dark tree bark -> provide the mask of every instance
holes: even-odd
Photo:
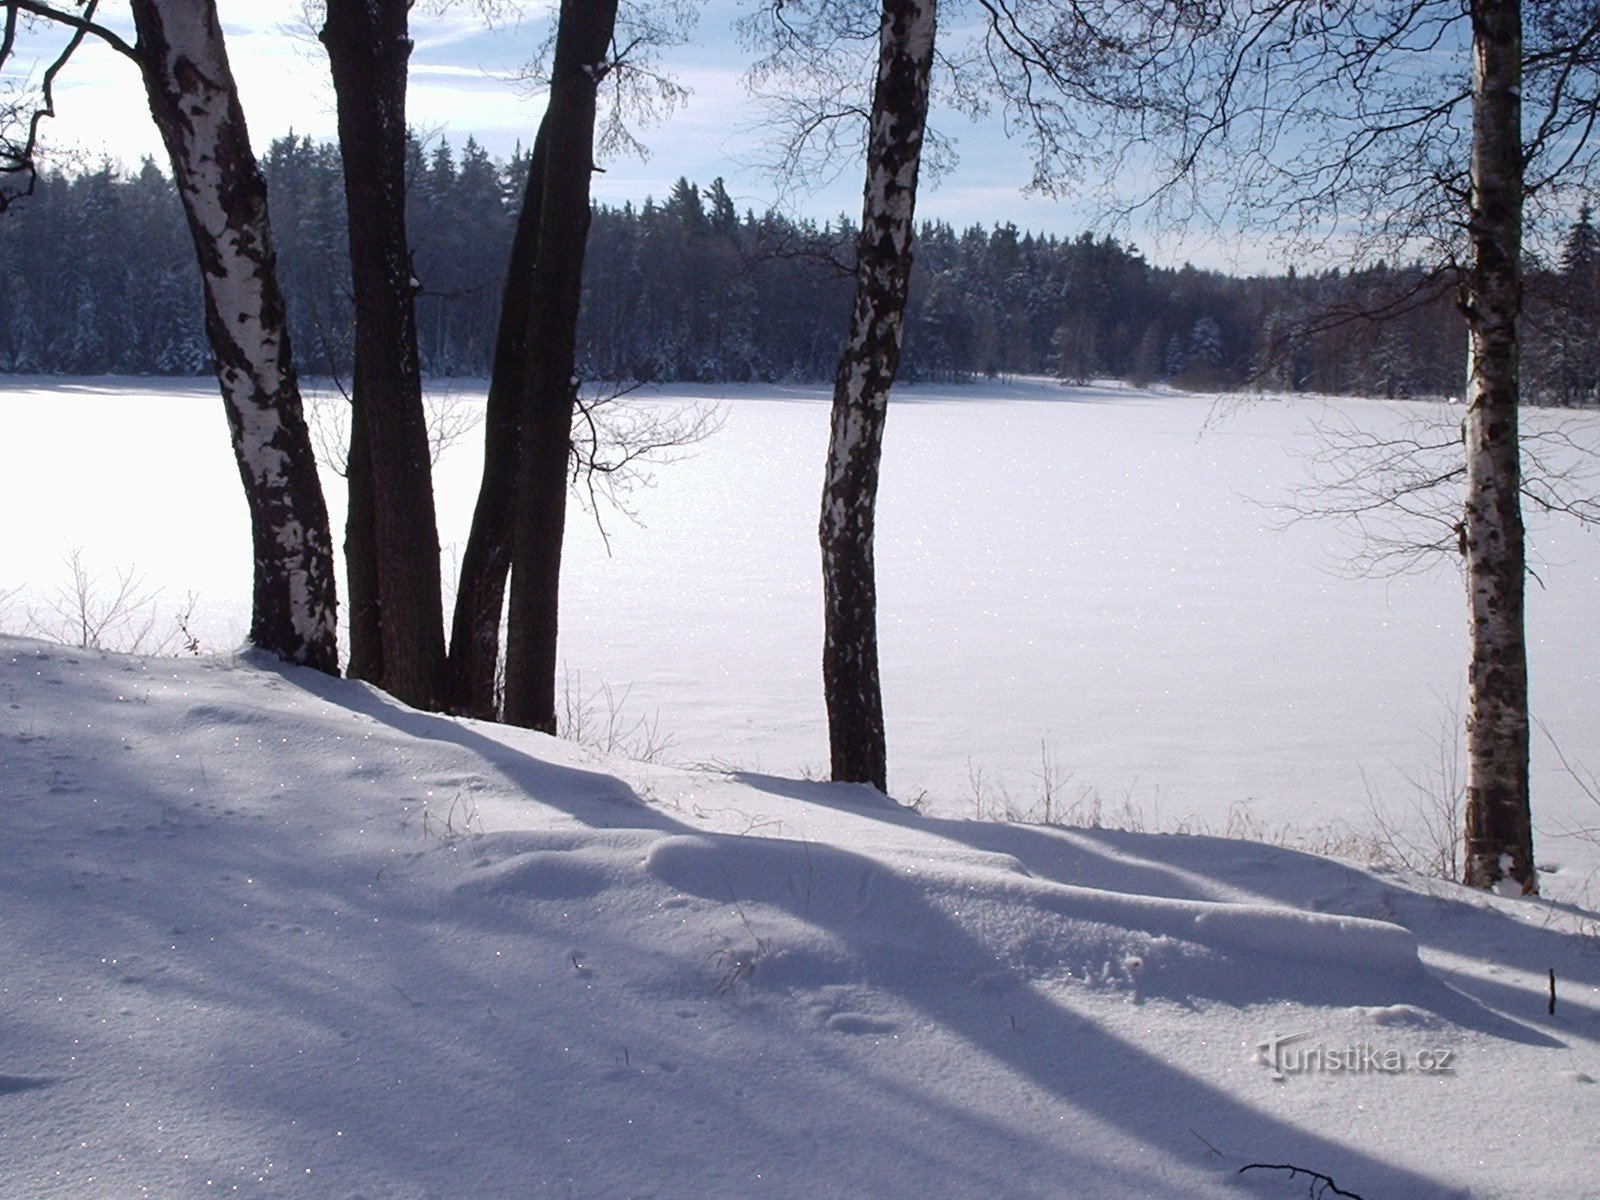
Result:
[[[1522,18],[1520,0],[1472,0],[1473,104],[1469,232],[1472,247],[1462,303],[1469,329],[1469,372],[1466,421],[1467,489],[1461,540],[1466,563],[1470,638],[1468,681],[1465,883],[1486,888],[1510,885],[1525,894],[1536,893],[1530,814],[1528,682],[1524,625],[1525,549],[1520,499],[1518,326],[1522,303],[1521,236],[1524,177],[1521,113]]]
[[[335,577],[328,518],[291,357],[263,181],[251,147],[213,0],[132,0],[132,11],[138,36],[137,53],[153,117],[162,135],[193,239],[202,276],[207,330],[251,517],[254,552],[254,582],[251,642],[290,661],[337,673]]]
[[[434,709],[443,705],[445,656],[438,537],[414,314],[415,291],[405,225],[406,86],[411,42],[408,33],[409,0],[329,0],[321,38],[328,51],[335,89],[347,208],[355,319],[352,442],[362,441],[365,455],[352,450],[350,461],[351,506],[346,538],[352,601],[352,674],[375,671],[381,687],[412,706]],[[376,576],[376,623],[369,587]],[[375,648],[370,642],[374,622],[380,638]]]
[[[562,0],[544,130],[544,162],[537,248],[532,273],[520,414],[503,720],[554,734],[560,563],[565,520],[572,424],[576,404],[575,351],[584,254],[590,218],[590,197],[597,88],[610,66],[608,55],[617,14],[617,0]]]
[[[346,464],[347,510],[344,547],[347,584],[347,615],[349,630],[349,656],[346,666],[347,677],[383,686],[382,631],[378,598],[379,590],[372,465],[364,409],[352,403]]]
[[[935,0],[884,0],[878,72],[873,97],[862,230],[858,241],[855,302],[847,342],[838,364],[832,402],[832,429],[820,519],[825,605],[824,682],[829,724],[832,779],[887,788],[887,761],[878,659],[873,538],[882,443],[888,399],[899,362],[912,255],[913,219],[935,37]]]
[[[459,714],[491,720],[498,716],[495,681],[505,589],[511,563],[511,542],[515,515],[521,398],[528,369],[527,352],[529,314],[534,301],[534,269],[542,208],[547,115],[534,145],[504,286],[486,409],[484,468],[470,532],[462,557],[448,663],[451,709]]]

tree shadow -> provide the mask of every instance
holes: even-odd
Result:
[[[631,787],[611,773],[551,762],[479,732],[474,721],[420,711],[409,707],[373,687],[289,665],[265,655],[247,654],[252,667],[275,676],[337,707],[365,716],[410,738],[453,745],[467,751],[498,772],[513,789],[589,825],[600,828],[629,828],[678,831],[688,828],[646,801]],[[562,754],[583,753],[577,745],[550,738],[549,742]],[[495,728],[516,737],[545,738],[530,731],[501,726]]]
[[[1574,1036],[1594,1039],[1596,1032],[1582,1027],[1600,1016],[1600,1008],[1582,999],[1600,989],[1600,939],[1577,931],[1530,923],[1542,902],[1492,900],[1473,890],[1442,880],[1405,881],[1324,857],[1270,844],[1194,834],[1156,834],[923,816],[864,788],[778,779],[744,772],[736,778],[754,788],[919,835],[939,837],[955,847],[1014,858],[1033,876],[1056,883],[1122,894],[1216,903],[1247,903],[1390,922],[1413,932],[1423,953],[1456,956],[1542,980],[1552,967],[1573,999],[1551,1020],[1543,991],[1439,966],[1432,1001],[1440,1017],[1510,1040],[1555,1046]],[[1570,905],[1551,905],[1554,911],[1571,911]]]
[[[1400,1166],[1271,1113],[1187,1070],[1159,1050],[1137,1045],[1064,1002],[1071,986],[1047,985],[1028,977],[972,976],[976,964],[992,963],[994,950],[931,898],[927,881],[845,850],[757,849],[750,838],[700,834],[677,855],[657,864],[657,873],[674,888],[713,901],[770,906],[823,931],[846,950],[848,965],[821,966],[885,992],[1080,1116],[1085,1123],[1111,1125],[1132,1142],[1179,1161],[1192,1162],[1198,1147],[1189,1131],[1198,1122],[1207,1130],[1224,1130],[1235,1151],[1272,1160],[1319,1164],[1368,1196],[1427,1197],[1460,1194],[1460,1186],[1444,1178]],[[1346,965],[1337,984],[1320,996],[1314,987],[1309,1002],[1390,1004],[1419,995],[1418,976],[1403,979]],[[784,989],[795,978],[817,985],[803,954],[772,947],[777,962],[764,983],[759,960],[748,986]],[[1454,1017],[1471,1017],[1467,1004],[1451,1004],[1448,989],[1420,979],[1420,990]],[[1063,1139],[1071,1136],[1071,1120],[1061,1125]],[[759,910],[752,909],[749,921],[760,923]],[[788,879],[778,863],[788,857]]]

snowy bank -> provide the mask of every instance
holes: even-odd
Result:
[[[1305,1179],[1237,1169],[1251,1162],[1298,1163],[1369,1199],[1582,1194],[1600,1162],[1588,1129],[1600,1074],[1600,949],[1590,915],[1546,903],[1501,900],[1255,843],[925,818],[859,788],[625,763],[538,735],[416,713],[365,687],[245,657],[187,660],[129,658],[0,638],[0,813],[12,848],[0,863],[0,1173],[7,1196],[404,1198],[621,1197],[1077,1197],[1305,1195]],[[1557,1013],[1546,1013],[1548,969],[1558,976]]]

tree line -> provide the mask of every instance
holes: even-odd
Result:
[[[1089,232],[1068,238],[1022,231],[1010,223],[956,229],[946,222],[924,222],[917,234],[900,374],[911,380],[953,380],[1008,374],[1392,397],[1460,395],[1465,384],[1460,320],[1452,287],[1417,268],[1388,267],[1245,277],[1151,264],[1135,246]],[[592,379],[715,382],[821,381],[830,377],[851,301],[847,264],[858,229],[848,217],[822,222],[738,209],[720,178],[703,187],[682,179],[662,199],[593,208],[577,349],[580,374]],[[0,224],[0,370],[8,373],[202,375],[211,369],[202,313],[195,308],[196,269],[173,184],[154,162],[129,173],[111,164],[74,172],[47,172]],[[506,265],[529,154],[496,161],[470,136],[458,153],[445,139],[428,147],[411,135],[406,140],[407,224],[412,243],[418,350],[423,371],[433,377],[486,377],[490,370]],[[261,161],[273,207],[291,336],[307,372],[345,377],[353,364],[353,320],[339,146],[288,134],[273,141]],[[1572,405],[1600,400],[1600,237],[1585,207],[1549,262],[1529,266],[1524,385],[1531,400]]]
[[[1528,780],[1529,728],[1519,409],[1531,392],[1587,400],[1593,229],[1584,209],[1554,264],[1541,266],[1524,245],[1526,228],[1589,197],[1600,167],[1600,3],[1560,0],[1525,11],[1517,0],[1270,0],[1265,5],[1115,0],[1084,6],[1037,0],[884,0],[870,10],[823,0],[757,6],[742,22],[753,86],[768,89],[779,168],[800,174],[815,156],[862,152],[866,172],[860,226],[784,229],[792,244],[740,252],[740,233],[757,226],[686,183],[623,223],[636,236],[610,267],[636,269],[607,311],[585,287],[596,150],[628,141],[627,113],[671,93],[653,54],[687,37],[692,0],[640,7],[609,0],[561,0],[536,68],[548,91],[511,229],[489,367],[484,468],[447,644],[422,382],[421,250],[411,231],[414,151],[405,126],[411,0],[325,0],[321,30],[337,101],[349,307],[323,293],[321,356],[342,363],[334,317],[349,314],[350,439],[345,550],[350,672],[412,705],[553,731],[561,549],[568,487],[583,461],[573,437],[585,350],[639,330],[627,375],[678,378],[744,358],[743,371],[800,372],[772,359],[730,303],[697,330],[640,301],[647,250],[663,223],[679,264],[720,246],[729,270],[678,280],[688,295],[721,281],[724,299],[770,262],[829,263],[850,282],[843,341],[836,355],[819,528],[824,598],[823,675],[834,780],[887,786],[872,543],[889,392],[910,368],[907,315],[919,260],[925,300],[950,283],[919,353],[950,373],[1051,368],[1073,379],[1113,370],[1205,386],[1250,379],[1329,389],[1345,369],[1357,390],[1402,394],[1463,380],[1462,465],[1463,506],[1455,528],[1469,598],[1464,881],[1473,886],[1536,893]],[[199,268],[205,333],[251,515],[255,565],[251,642],[292,662],[339,670],[332,538],[301,399],[296,358],[262,167],[252,151],[215,0],[129,0],[135,40],[96,20],[100,1],[0,0],[0,70],[38,19],[61,35],[35,85],[16,84],[0,109],[0,213],[39,193],[38,126],[53,113],[53,81],[89,36],[134,65],[165,148]],[[1033,151],[1033,187],[1056,194],[1096,176],[1110,189],[1131,157],[1147,156],[1148,199],[1276,230],[1301,244],[1340,233],[1419,265],[1305,279],[1224,280],[1187,312],[1142,260],[1132,275],[1157,284],[1155,309],[1126,309],[1104,273],[1051,271],[1097,239],[1065,243],[983,231],[980,293],[940,266],[938,226],[924,227],[931,253],[914,255],[916,199],[932,95],[979,112],[1002,108],[1007,128]],[[1411,378],[1387,363],[1427,362],[1430,319],[1451,304],[1463,320],[1465,363]],[[781,298],[829,338],[826,308],[802,309],[800,291]],[[1382,314],[1406,339],[1384,350],[1371,324]],[[313,269],[330,276],[340,239],[328,234]],[[63,306],[59,277],[40,314]],[[1108,261],[1139,256],[1102,240]],[[1308,322],[1303,299],[1325,297]]]

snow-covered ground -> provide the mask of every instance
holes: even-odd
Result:
[[[1255,403],[1220,413],[1213,397],[1021,382],[900,389],[889,421],[878,550],[892,792],[948,815],[1039,807],[1048,775],[1056,806],[1154,828],[1257,829],[1327,844],[1369,826],[1372,803],[1415,828],[1441,788],[1440,752],[1454,736],[1464,674],[1464,598],[1450,565],[1422,577],[1351,579],[1345,537],[1326,523],[1290,526],[1271,507],[1302,490],[1318,421],[1397,431],[1438,406],[1310,399]],[[609,684],[629,715],[656,718],[671,760],[801,775],[825,770],[816,512],[827,419],[823,388],[676,389],[645,404],[720,404],[724,428],[630,499],[641,524],[609,516],[610,553],[588,517],[573,513],[564,582],[563,655],[580,698]],[[103,580],[132,565],[176,607],[187,590],[201,595],[194,626],[207,650],[234,648],[247,624],[248,552],[244,507],[213,385],[32,380],[0,388],[0,421],[13,451],[1,479],[0,590],[24,584],[0,627],[14,629],[67,578],[62,556],[75,547]],[[1566,519],[1530,514],[1540,581],[1529,596],[1534,712],[1578,772],[1600,770],[1600,541]],[[1557,890],[1581,896],[1600,857],[1584,830],[1600,816],[1540,731],[1534,738],[1540,860],[1567,868]],[[437,487],[448,570],[469,522],[482,446],[474,429],[441,461]],[[336,522],[342,521],[342,480],[326,477]],[[1579,414],[1580,436],[1600,442],[1600,419]]]
[[[103,582],[136,565],[167,621],[191,588],[204,657],[124,657],[0,635],[0,1195],[81,1200],[222,1195],[340,1200],[704,1197],[1301,1197],[1318,1181],[1250,1164],[1294,1164],[1366,1199],[1588,1195],[1600,1158],[1590,1130],[1600,1076],[1600,916],[1564,902],[1510,900],[1258,841],[968,820],[978,806],[1032,808],[1050,783],[1057,816],[1273,833],[1289,822],[1311,843],[1364,827],[1375,801],[1399,824],[1422,819],[1461,678],[1461,599],[1453,574],[1357,581],[1335,571],[1345,550],[1327,525],[1282,525],[1270,507],[1301,485],[1313,420],[1400,430],[1417,406],[1265,402],[1219,417],[1209,398],[1040,384],[907,390],[891,417],[880,530],[884,648],[894,791],[928,801],[923,815],[859,789],[796,779],[823,761],[813,515],[826,405],[817,389],[674,393],[650,404],[721,403],[725,428],[633,499],[641,525],[610,519],[611,554],[581,514],[571,527],[563,636],[578,699],[609,683],[629,714],[657,714],[674,765],[637,763],[538,735],[412,712],[371,689],[237,653],[249,578],[243,506],[211,388],[44,381],[0,389],[10,460],[0,480],[6,624],[47,610],[72,548]],[[1580,776],[1600,763],[1598,551],[1590,534],[1535,516],[1540,578],[1529,622],[1538,713]],[[1597,865],[1594,804],[1541,738],[1536,765],[1539,848],[1550,893],[1581,898]],[[446,544],[466,528],[479,454],[471,437],[442,460],[438,490]]]
[[[844,1198],[1305,1197],[1310,1181],[1248,1164],[1297,1164],[1368,1200],[1589,1195],[1600,1158],[1591,1133],[1600,1071],[1600,953],[1591,916],[1545,902],[1501,899],[1250,842],[920,817],[859,788],[610,761],[565,741],[411,712],[370,689],[252,657],[129,658],[0,638],[0,954],[0,1189],[8,1198],[261,1197],[319,1200],[741,1197]],[[1560,1000],[1547,1014],[1547,970]]]

